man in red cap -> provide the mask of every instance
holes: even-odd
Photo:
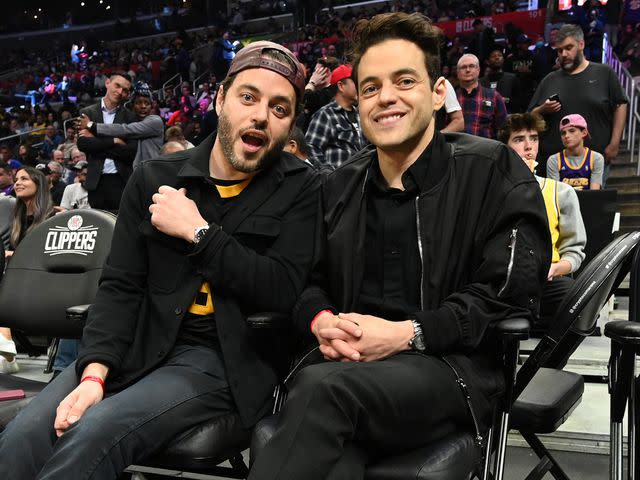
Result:
[[[172,159],[150,159],[134,170],[124,192],[110,253],[103,271],[100,287],[89,314],[76,363],[65,370],[14,419],[0,435],[0,478],[41,479],[65,478],[116,479],[128,465],[138,462],[166,445],[174,436],[204,422],[235,412],[248,429],[268,411],[277,378],[274,363],[277,355],[258,343],[243,320],[245,315],[262,311],[289,312],[303,288],[312,259],[318,198],[317,177],[310,166],[282,150],[300,108],[304,89],[302,67],[288,49],[271,42],[256,42],[241,50],[234,59],[215,99],[220,128],[197,147],[173,155]]]
[[[315,113],[311,119],[306,135],[306,139],[310,149],[309,159],[315,166],[328,166],[335,169],[347,160],[352,155],[364,147],[367,143],[362,134],[360,124],[357,107],[358,96],[356,86],[351,77],[353,69],[348,65],[341,65],[332,71],[330,83],[335,92],[333,100]]]

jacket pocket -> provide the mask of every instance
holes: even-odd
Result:
[[[260,254],[267,250],[275,241],[279,237],[281,230],[281,220],[279,217],[267,215],[255,215],[246,219],[235,231],[232,235],[243,245],[252,249]]]
[[[539,268],[541,253],[537,251],[524,230],[514,226],[509,233],[508,239],[504,242],[507,244],[506,254],[504,258],[506,275],[505,279],[498,292],[498,296],[503,299],[507,299],[509,303],[537,311],[538,307],[540,282],[539,273]]]
[[[147,240],[148,272],[148,281],[151,288],[156,291],[169,292],[174,291],[184,266],[188,245],[183,240],[168,236],[160,232],[151,224],[149,220],[143,220],[138,228]]]

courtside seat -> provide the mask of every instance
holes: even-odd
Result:
[[[72,306],[91,303],[95,296],[104,262],[109,252],[115,223],[115,216],[105,211],[86,209],[65,212],[50,218],[38,226],[22,240],[8,264],[0,286],[0,326],[14,329],[29,335],[71,338],[80,338],[84,324],[77,316],[70,321],[67,317],[67,309]],[[0,374],[0,390],[24,389],[27,398],[0,402],[0,431],[38,393],[46,386],[46,382],[38,382],[7,374]]]
[[[546,368],[542,368],[533,378],[513,405],[511,415],[510,427],[517,430],[528,430],[540,433],[551,433],[556,431],[565,421],[573,411],[580,403],[584,390],[584,379],[581,375],[571,372]]]
[[[438,440],[421,447],[402,454],[386,457],[367,466],[366,475],[366,480],[404,480],[408,479],[423,480],[443,480],[458,479],[462,480],[472,478],[473,472],[479,471],[482,458],[482,451],[475,442],[473,436],[467,432],[457,431],[451,426],[448,433]],[[261,421],[255,431],[251,443],[251,454],[260,451],[276,430],[277,422],[277,416],[273,415]]]

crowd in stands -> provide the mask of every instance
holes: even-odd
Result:
[[[171,246],[137,251],[149,232],[170,240],[189,241],[190,255],[200,265],[214,260],[196,257],[212,246],[212,234],[235,240],[233,232],[222,227],[235,211],[248,210],[243,190],[258,192],[286,168],[287,182],[278,181],[280,191],[296,186],[296,203],[281,205],[272,190],[264,190],[273,217],[283,214],[282,228],[301,230],[287,237],[297,242],[312,230],[313,216],[306,213],[293,222],[295,207],[316,211],[315,186],[323,175],[334,172],[323,186],[324,221],[339,233],[325,248],[341,247],[346,258],[365,272],[358,301],[373,305],[365,317],[383,320],[370,313],[387,309],[376,295],[382,285],[402,293],[399,319],[420,308],[405,325],[413,334],[409,343],[402,337],[402,348],[376,358],[376,367],[407,347],[430,355],[403,356],[413,363],[433,356],[424,343],[423,325],[432,325],[422,298],[423,263],[421,221],[434,212],[433,230],[472,233],[464,242],[474,242],[489,220],[498,218],[481,253],[492,252],[496,266],[512,250],[504,275],[496,272],[473,286],[483,291],[462,299],[465,311],[441,323],[449,326],[460,317],[489,324],[518,304],[542,328],[548,328],[585,258],[586,231],[578,200],[580,191],[605,188],[608,166],[617,156],[629,101],[612,69],[601,63],[607,11],[595,0],[557,15],[548,31],[532,37],[512,26],[501,36],[479,18],[473,21],[473,33],[447,38],[419,15],[406,15],[428,27],[435,57],[442,52],[439,64],[408,38],[392,36],[377,43],[376,30],[371,27],[353,66],[349,64],[349,48],[363,41],[351,33],[359,20],[384,12],[418,12],[439,21],[501,13],[517,8],[514,1],[397,0],[380,5],[321,11],[315,25],[307,25],[278,39],[292,52],[272,43],[241,45],[243,20],[255,16],[289,12],[288,2],[244,2],[225,24],[203,33],[105,45],[98,54],[82,42],[73,45],[63,60],[49,61],[35,53],[22,61],[27,71],[0,93],[28,100],[0,109],[0,209],[12,212],[0,221],[4,261],[34,227],[59,212],[93,207],[119,214],[114,245],[130,245],[122,239],[139,239],[110,273],[131,291],[148,289],[125,278],[128,270],[148,269],[166,260],[172,266],[187,255]],[[229,337],[221,335],[226,296],[212,293],[221,288],[198,270],[199,289],[177,335],[213,352]],[[434,271],[446,272],[428,308],[434,310],[453,298],[447,288],[467,289],[477,251],[464,258],[452,248],[453,263],[429,240],[427,258],[435,258]],[[322,344],[320,332],[336,314],[314,289],[303,291],[320,306],[303,325],[318,337],[325,359],[361,361],[359,352],[331,355],[332,343]],[[54,367],[61,376],[51,384],[56,388],[77,382],[73,368],[65,370],[78,354],[78,341],[63,338]],[[103,398],[108,367],[100,358],[83,364],[82,353],[78,359],[82,382],[99,392],[95,407]],[[0,328],[0,372],[17,373],[17,350],[9,329]],[[615,36],[615,48],[632,71],[638,33],[628,27]],[[168,225],[192,206],[210,209],[216,220],[171,230]],[[184,309],[160,305],[174,296],[159,289],[149,296],[168,326]],[[440,382],[454,391],[470,377],[480,385],[497,385],[492,376],[458,372],[447,360],[457,379]],[[364,224],[369,241],[358,259],[343,231]],[[534,257],[519,281],[510,282],[514,256]],[[295,247],[260,238],[260,248],[295,252]],[[241,265],[250,247],[225,239]],[[251,168],[251,154],[270,146],[268,161]],[[334,262],[328,276],[354,286],[354,278],[336,276],[346,262]],[[173,284],[193,296],[187,270]],[[414,162],[403,170],[387,168],[403,155]],[[233,170],[233,179],[216,175],[216,161]],[[401,396],[411,398],[418,383],[406,381]],[[415,368],[415,379],[425,377],[439,387],[439,379]],[[265,467],[264,454],[252,467],[255,479]],[[69,417],[68,424],[55,427],[61,436],[79,417]],[[387,386],[394,383],[375,374],[369,381]],[[387,250],[395,256],[393,268],[377,266],[387,261]],[[516,232],[533,244],[516,248]],[[419,150],[413,146],[427,131],[431,137]],[[457,410],[470,411],[479,435],[471,400]],[[452,164],[465,183],[447,177]],[[100,294],[89,319],[100,317]],[[92,341],[91,323],[83,335],[83,345]],[[151,181],[160,181],[152,196],[145,190]],[[25,415],[7,430],[13,436]],[[286,294],[295,300],[304,285]],[[233,81],[243,74],[257,82]],[[103,276],[103,293],[113,279]],[[458,355],[458,345],[441,347]],[[439,341],[439,333],[425,337],[430,342]],[[311,248],[301,263],[311,264]],[[498,293],[496,279],[507,278]],[[499,307],[493,312],[483,308],[490,303]],[[283,143],[271,142],[273,130]],[[427,192],[437,191],[426,206]],[[194,181],[183,188],[182,177]],[[135,391],[136,378],[126,388]],[[451,131],[470,135],[442,135]],[[486,346],[469,348],[482,353]],[[237,154],[235,141],[245,153]]]

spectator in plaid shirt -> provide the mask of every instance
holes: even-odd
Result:
[[[309,158],[315,166],[327,166],[335,169],[348,160],[350,156],[358,151],[367,144],[362,135],[359,120],[357,106],[357,87],[351,78],[352,68],[347,65],[340,65],[332,72],[330,83],[335,92],[334,99],[315,113],[311,119],[306,135],[306,139],[310,150]]]
[[[460,86],[456,88],[458,100],[462,108],[466,133],[483,137],[495,139],[499,129],[506,118],[507,113],[504,100],[497,90],[486,87],[479,84],[480,67],[478,58],[472,54],[465,54],[459,60],[457,66],[457,74]]]

